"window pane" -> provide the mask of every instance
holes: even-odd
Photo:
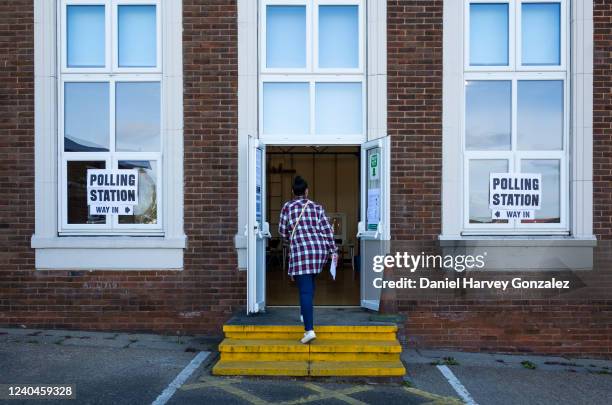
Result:
[[[309,83],[265,83],[263,91],[263,109],[263,130],[265,134],[279,134],[283,135],[304,134],[310,133],[310,110]]]
[[[326,6],[319,6],[319,67],[324,68],[357,68],[359,65],[359,10],[358,6]]]
[[[118,31],[119,67],[156,67],[157,51],[156,5],[123,5],[118,7]]]
[[[153,161],[118,161],[118,169],[137,169],[139,173],[138,186],[138,205],[134,207],[133,215],[119,215],[119,224],[157,224],[157,162]]]
[[[560,160],[523,160],[521,163],[521,171],[525,173],[530,173],[541,174],[542,178],[541,210],[535,210],[535,220],[523,220],[522,223],[560,223],[560,200],[561,196],[560,189]]]
[[[105,224],[106,220],[106,216],[92,215],[89,214],[89,208],[87,204],[87,188],[86,177],[88,169],[105,169],[105,161],[69,161],[67,164],[67,212],[68,216],[67,221],[68,224]]]
[[[69,152],[92,152],[109,151],[109,124],[110,117],[109,84],[105,83],[65,83],[64,89],[64,151]]]
[[[270,68],[302,68],[306,67],[306,6],[267,6],[266,31],[266,66]]]
[[[362,83],[316,83],[316,113],[315,117],[316,127],[316,133],[322,135],[363,134],[363,126]]]
[[[469,222],[473,224],[490,223],[507,223],[507,220],[491,220],[491,211],[489,208],[489,181],[490,173],[508,173],[508,164],[506,160],[471,160],[469,163]]]
[[[512,86],[511,81],[469,81],[466,85],[466,150],[509,150],[511,146],[512,108]]]
[[[67,63],[68,67],[105,67],[105,7],[102,5],[72,5],[67,7],[66,13],[67,25]]]
[[[522,8],[522,61],[523,65],[560,65],[561,61],[560,52],[560,17],[561,11],[559,3],[523,3]]]
[[[508,4],[470,4],[470,65],[475,66],[507,66],[509,63],[509,39]]]
[[[116,151],[160,152],[160,84],[156,82],[119,82],[116,86]]]
[[[563,102],[564,96],[563,81],[518,81],[518,149],[523,150],[563,150],[563,145],[564,107]]]

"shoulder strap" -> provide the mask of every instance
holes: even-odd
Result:
[[[304,205],[300,214],[293,229],[290,237],[290,241],[292,241],[294,234],[305,211],[306,207],[309,205],[310,201],[307,201],[305,205]]]

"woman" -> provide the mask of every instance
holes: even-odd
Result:
[[[296,280],[299,288],[301,313],[304,322],[305,332],[301,342],[305,344],[316,338],[313,325],[313,303],[316,275],[321,272],[323,267],[331,256],[333,260],[337,260],[337,250],[333,234],[333,230],[326,216],[322,206],[308,199],[308,183],[298,175],[294,180],[292,187],[294,198],[283,205],[280,215],[279,228],[279,234],[290,243],[288,274]]]

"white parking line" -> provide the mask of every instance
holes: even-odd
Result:
[[[210,352],[199,352],[192,360],[176,377],[157,398],[151,405],[163,405],[167,403],[174,394],[178,388],[180,388],[191,375],[202,363],[205,359],[209,356]]]
[[[437,367],[447,380],[452,387],[467,405],[478,405],[467,390],[458,379],[446,365],[438,365]]]

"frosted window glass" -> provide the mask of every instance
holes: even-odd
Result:
[[[508,4],[470,4],[470,65],[475,66],[507,66],[509,63],[509,37]]]
[[[531,221],[522,221],[522,223],[536,222],[539,223],[560,223],[560,161],[558,160],[548,159],[550,160],[523,160],[521,163],[521,171],[524,173],[532,173],[541,174],[542,178],[541,210],[535,210],[535,220]]]
[[[324,68],[355,68],[359,67],[359,10],[358,6],[326,6],[319,6],[319,67]]]
[[[116,151],[146,152],[160,152],[160,111],[161,107],[160,94],[160,84],[156,82],[121,82],[116,84]]]
[[[67,23],[67,67],[105,67],[105,7],[102,5],[72,5],[67,7],[66,13]]]
[[[152,5],[123,5],[118,7],[118,25],[119,67],[155,67],[157,62],[157,49],[156,6]]]
[[[563,150],[563,127],[564,123],[563,86],[563,81],[518,81],[518,150]]]
[[[507,160],[471,160],[469,163],[469,222],[473,224],[500,223],[507,223],[507,220],[492,220],[491,215],[491,211],[489,208],[489,185],[490,173],[508,173],[508,164]]]
[[[306,67],[306,6],[266,6],[266,66],[269,68],[302,68]]]
[[[64,89],[64,151],[69,152],[94,152],[109,151],[110,106],[109,97],[109,83],[92,83],[80,82],[78,83],[65,83]]]
[[[560,46],[560,17],[561,11],[559,3],[524,3],[522,6],[522,63],[525,65],[560,65],[561,59]]]
[[[310,133],[310,108],[309,83],[265,83],[263,87],[263,133],[268,134],[293,135]]]
[[[512,86],[510,81],[469,81],[466,85],[466,150],[509,150],[511,146],[512,108]]]
[[[316,88],[315,111],[316,133],[323,135],[362,134],[363,130],[362,83],[317,83]]]

